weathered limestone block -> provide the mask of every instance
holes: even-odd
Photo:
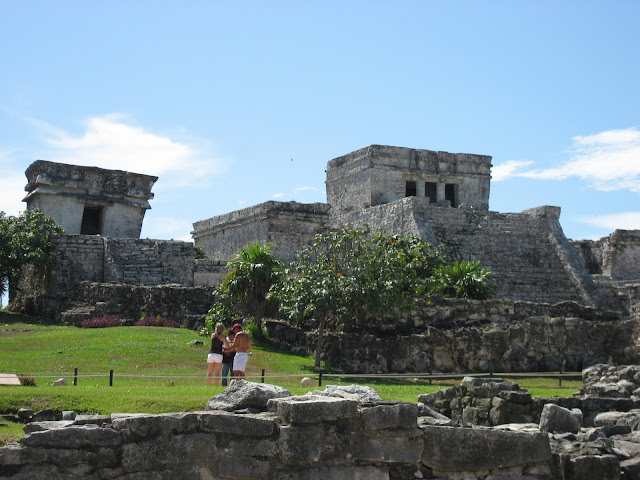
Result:
[[[242,415],[237,415],[222,411],[210,411],[208,412],[199,412],[198,417],[200,429],[206,432],[225,433],[253,437],[269,437],[276,431],[277,427],[275,418],[262,415],[252,415],[248,414]]]
[[[617,411],[602,412],[595,416],[593,423],[595,427],[627,426],[628,426],[633,430],[638,430],[640,427],[640,410],[632,410],[628,412],[615,412]]]
[[[347,465],[343,466],[331,466],[292,471],[286,471],[280,474],[277,480],[372,480],[389,480],[389,474],[387,470],[372,466],[358,466]]]
[[[290,397],[272,399],[268,401],[268,409],[274,412],[287,423],[291,424],[333,422],[340,418],[356,417],[358,413],[357,409],[358,403],[354,400],[349,400],[340,398],[311,395],[306,395],[302,396]]]
[[[618,480],[620,477],[620,465],[618,459],[613,455],[603,455],[601,456],[589,455],[572,458],[569,462],[565,470],[565,480]]]
[[[422,458],[423,464],[435,470],[442,472],[455,472],[489,470],[527,464],[548,462],[551,458],[551,452],[547,435],[542,433],[521,433],[508,431],[432,426],[421,426],[424,433],[424,452]],[[456,455],[451,455],[454,448]]]
[[[582,427],[583,417],[582,411],[578,409],[569,410],[560,406],[553,404],[548,404],[544,406],[541,416],[539,428],[543,432],[563,432],[578,433]]]
[[[91,425],[84,426],[71,426],[64,428],[33,432],[24,436],[20,440],[20,444],[24,446],[33,447],[58,448],[66,448],[71,449],[99,447],[114,447],[120,445],[121,441],[119,434],[115,430],[107,428],[102,428]]]
[[[411,429],[416,427],[418,412],[418,408],[417,404],[401,403],[390,405],[381,405],[363,409],[361,415],[365,430],[400,429]]]
[[[190,466],[201,465],[211,465],[216,461],[217,453],[215,438],[213,434],[198,433],[192,434],[169,436],[163,436],[137,443],[127,443],[122,446],[122,467],[127,470],[136,471],[148,469],[157,469],[162,465],[170,468],[180,465],[186,465]]]
[[[254,458],[243,455],[232,454],[228,456],[220,456],[217,470],[219,476],[226,479],[267,478],[271,478],[271,467],[269,461]]]
[[[277,458],[285,465],[292,465],[303,466],[307,464],[313,464],[318,465],[338,459],[348,459],[347,445],[344,439],[337,435],[335,425],[323,424],[299,424],[294,426],[288,425],[281,426],[278,444],[279,453]]]
[[[74,422],[74,424],[79,425],[91,424],[100,425],[100,426],[111,422],[111,415],[75,415],[75,412],[69,412],[74,414],[72,415]]]
[[[263,411],[267,410],[267,403],[269,399],[290,397],[291,393],[287,390],[279,386],[252,382],[244,380],[232,380],[229,386],[219,394],[211,398],[207,403],[206,410],[219,410],[232,411],[247,408],[253,408]]]
[[[120,416],[116,415],[112,416],[112,424],[115,431],[123,433],[125,438],[135,440],[155,437],[160,435],[162,419],[159,415],[149,414],[139,414],[137,415],[124,415]]]
[[[33,447],[26,447],[21,454],[21,462],[27,464],[36,464],[45,463],[63,467],[81,464],[88,465],[94,468],[114,467],[118,465],[120,460],[118,449],[111,447],[103,447],[89,450],[85,449],[45,448]]]
[[[381,432],[377,434],[364,433],[353,437],[348,449],[353,459],[377,462],[394,463],[419,463],[422,457],[423,449],[423,435],[420,429],[416,428],[413,434],[399,433]]]
[[[66,421],[49,421],[35,422],[31,422],[27,424],[22,428],[25,433],[30,433],[38,431],[42,431],[55,429],[62,428],[74,425],[74,421]]]

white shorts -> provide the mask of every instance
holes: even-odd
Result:
[[[207,357],[207,363],[222,363],[223,358],[222,354],[213,353],[209,353]]]
[[[233,363],[233,371],[245,371],[249,355],[247,352],[240,352],[235,355]]]

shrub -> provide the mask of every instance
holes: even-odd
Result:
[[[473,262],[461,261],[439,267],[436,271],[436,281],[433,288],[433,293],[437,293],[449,298],[464,298],[482,300],[486,300],[492,298],[497,288],[493,281],[493,276],[491,271],[482,267],[478,261]]]
[[[134,324],[136,326],[156,326],[161,327],[180,328],[180,324],[176,321],[172,319],[168,318],[163,318],[159,315],[156,317],[143,315],[139,321]]]
[[[120,319],[116,316],[106,316],[102,317],[98,317],[89,319],[82,322],[81,327],[84,328],[103,328],[120,326]]]

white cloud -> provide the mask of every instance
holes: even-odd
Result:
[[[535,162],[529,161],[519,161],[511,160],[513,161],[508,161],[502,164],[493,166],[492,171],[492,181],[501,181],[506,180],[514,176],[520,176],[518,171],[520,168],[528,166]]]
[[[192,238],[190,233],[193,227],[192,223],[182,218],[178,218],[163,216],[156,216],[148,213],[145,216],[141,233],[141,238],[162,239],[171,239],[191,242]]]
[[[573,147],[570,160],[559,167],[541,170],[525,169],[531,163],[511,161],[494,167],[494,181],[496,169],[500,175],[499,180],[504,180],[511,177],[521,177],[545,180],[562,180],[572,177],[578,178],[586,182],[594,189],[603,191],[624,190],[629,190],[640,193],[640,131],[634,127],[629,129],[605,131],[591,136],[579,136],[573,137]]]
[[[160,189],[202,185],[206,184],[209,178],[224,171],[224,166],[221,160],[199,151],[196,147],[167,137],[148,132],[143,128],[125,123],[123,115],[107,115],[87,119],[86,130],[82,135],[76,137],[58,129],[48,128],[52,135],[47,141],[55,149],[50,154],[50,160],[63,163],[94,166],[109,169],[115,169],[157,176],[161,179],[159,183]]]
[[[305,186],[301,187],[298,187],[294,190],[299,191],[318,191],[319,189],[315,187],[309,186]]]
[[[622,212],[620,213],[601,215],[597,215],[581,218],[580,221],[587,224],[611,230],[619,229],[626,230],[640,230],[640,212]]]
[[[276,193],[272,195],[273,198],[280,199],[285,197],[289,195],[290,194],[284,193]]]

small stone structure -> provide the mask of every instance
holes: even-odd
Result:
[[[335,386],[295,397],[280,387],[234,379],[226,390],[210,399],[204,411],[154,415],[144,414],[78,415],[74,412],[20,410],[13,420],[27,422],[21,442],[0,448],[0,477],[9,479],[54,478],[121,479],[156,478],[312,480],[339,479],[401,480],[416,478],[448,480],[601,480],[636,479],[640,473],[640,411],[618,412],[601,411],[593,420],[593,427],[582,427],[583,412],[576,408],[570,410],[552,403],[555,399],[532,399],[542,406],[538,423],[506,423],[489,428],[446,417],[422,403],[382,402],[374,391],[360,385]],[[440,392],[464,391],[459,403],[487,400],[499,410],[498,403],[511,403],[519,408],[533,401],[527,391],[514,384],[493,379],[466,378],[463,386]],[[482,416],[467,415],[469,420],[482,420]],[[420,395],[420,400],[429,401],[433,395]],[[520,414],[519,422],[531,419]]]
[[[313,480],[340,479],[395,480],[411,478],[439,478],[553,480],[553,460],[547,435],[539,432],[529,433],[436,426],[421,421],[419,405],[395,402],[360,403],[354,399],[312,395],[298,397],[253,395],[262,399],[261,409],[254,400],[252,409],[230,412],[219,410],[154,415],[136,414],[115,414],[105,417],[78,416],[73,420],[32,424],[20,443],[0,448],[0,477],[15,480],[38,478],[109,478],[116,479],[153,478]]]
[[[38,208],[45,214],[55,219],[58,224],[64,228],[67,234],[79,234],[100,235],[112,237],[139,238],[145,211],[151,208],[148,201],[154,197],[150,190],[159,177],[137,174],[123,171],[71,165],[39,160],[30,165],[26,171],[28,183],[25,189],[28,193],[24,200],[28,209]]]
[[[479,210],[488,210],[489,204],[491,157],[471,154],[454,154],[446,152],[377,145],[372,145],[329,161],[327,167],[327,201],[338,212],[358,211],[374,206],[391,203],[406,197],[426,198],[431,205],[458,207],[462,205]]]

